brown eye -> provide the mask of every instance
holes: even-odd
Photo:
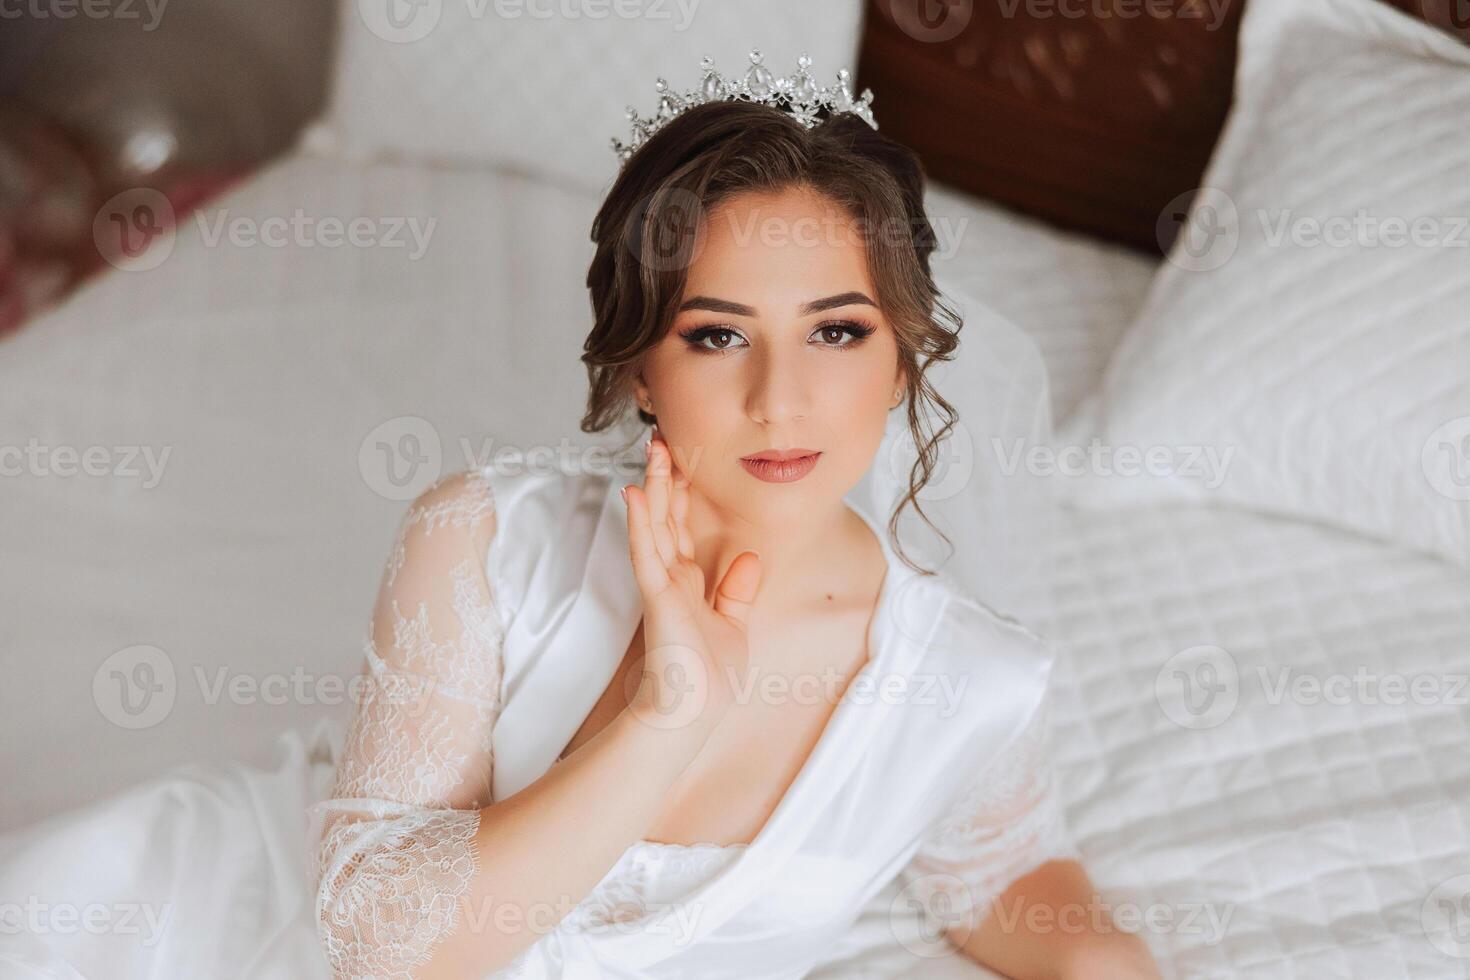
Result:
[[[737,332],[729,328],[719,327],[704,327],[681,333],[681,337],[696,351],[705,352],[723,352],[736,349],[741,345],[734,342],[741,338]],[[720,338],[710,345],[704,342],[714,338]]]
[[[839,321],[820,325],[812,336],[818,336],[825,342],[823,345],[833,349],[843,349],[855,347],[874,332],[874,328],[852,321]]]

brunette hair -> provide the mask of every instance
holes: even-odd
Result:
[[[759,103],[726,101],[695,106],[666,124],[627,159],[593,221],[591,236],[597,248],[586,277],[595,319],[582,356],[590,381],[587,409],[580,426],[583,432],[599,432],[625,419],[643,356],[665,336],[676,315],[703,217],[738,193],[810,188],[831,201],[861,230],[878,304],[893,327],[907,383],[907,420],[919,453],[909,473],[909,490],[888,521],[888,532],[901,559],[913,569],[929,575],[905,555],[895,532],[902,507],[909,504],[933,527],[916,499],[937,466],[938,444],[955,425],[957,413],[925,377],[932,362],[952,359],[963,321],[940,297],[929,267],[936,238],[923,206],[925,172],[914,151],[882,135],[849,112],[828,117],[809,130],[778,108]],[[926,402],[944,423],[931,433]],[[656,419],[636,408],[640,421],[652,425]]]

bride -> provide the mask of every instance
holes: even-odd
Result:
[[[995,610],[1038,616],[1047,499],[1024,468],[989,472],[975,436],[1012,449],[1045,438],[1045,372],[1029,339],[976,305],[960,318],[930,275],[937,238],[923,207],[923,172],[912,152],[877,134],[864,98],[811,85],[805,64],[793,79],[773,79],[754,54],[749,76],[733,83],[706,67],[705,86],[642,122],[593,226],[587,432],[628,424],[647,444],[629,460],[590,449],[575,469],[479,465],[430,487],[404,514],[372,610],[351,726],[281,733],[286,752],[278,769],[193,765],[0,838],[0,976],[80,980],[90,977],[395,978],[871,977],[1158,978],[1144,941],[1114,924],[1067,835],[1048,765],[1048,684],[1054,657],[1037,635]]]
[[[953,577],[916,565],[895,533],[897,514],[844,502],[866,473],[884,463],[885,435],[898,409],[918,454],[898,508],[914,506],[935,471],[940,436],[923,425],[930,410],[955,415],[927,374],[957,348],[959,320],[942,305],[928,265],[934,238],[923,208],[923,173],[913,153],[876,133],[865,103],[842,98],[822,121],[753,96],[749,81],[727,87],[707,69],[705,93],[641,129],[592,227],[597,250],[588,277],[596,323],[584,346],[591,387],[584,431],[607,430],[634,409],[647,434],[645,456],[623,472],[473,469],[437,483],[408,509],[382,580],[364,648],[369,689],[345,738],[332,791],[312,806],[318,936],[334,972],[349,977],[806,977],[837,964],[857,921],[879,901],[912,965],[946,952],[1011,977],[1157,977],[1143,941],[1090,914],[1099,898],[1067,838],[1046,765],[1046,686],[1052,659],[1035,635],[976,599]],[[911,935],[895,924],[916,908],[923,926]]]

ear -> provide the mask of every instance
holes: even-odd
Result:
[[[632,395],[634,400],[635,408],[642,410],[644,405],[652,405],[651,390],[645,381],[641,371],[633,377]]]

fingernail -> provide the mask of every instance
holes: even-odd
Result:
[[[627,504],[627,492],[628,488],[625,484],[621,489],[620,493],[624,503]]]

